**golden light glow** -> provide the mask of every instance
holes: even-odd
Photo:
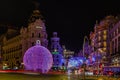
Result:
[[[100,80],[104,80],[101,78],[97,79]]]
[[[106,51],[106,48],[103,48],[103,51]]]
[[[107,45],[107,43],[105,42],[103,42],[104,47],[108,46]]]
[[[103,34],[107,34],[107,31],[105,30],[104,29]]]
[[[105,35],[103,35],[103,40],[106,40],[107,36]]]

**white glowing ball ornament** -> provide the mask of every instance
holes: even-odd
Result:
[[[51,69],[53,62],[53,60],[52,55],[48,49],[40,45],[40,41],[38,39],[36,42],[36,45],[28,49],[25,53],[23,59],[24,65],[26,70],[29,70],[38,71],[42,73],[46,73]]]

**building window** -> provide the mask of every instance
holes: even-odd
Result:
[[[32,33],[32,37],[34,37],[34,33]]]
[[[99,48],[101,45],[101,43],[98,43]]]
[[[114,38],[115,36],[115,30],[114,32]]]
[[[106,48],[103,48],[103,51],[106,52]]]
[[[115,35],[117,35],[117,28],[115,31]]]
[[[32,46],[34,46],[34,42],[32,42]]]
[[[115,39],[115,54],[117,51],[117,39]]]
[[[105,35],[103,35],[103,40],[106,40],[107,36]]]
[[[105,42],[103,42],[104,47],[108,46],[107,45],[107,43]]]
[[[98,35],[101,35],[101,31],[100,32],[99,30]]]
[[[20,49],[22,49],[22,45],[20,45]]]
[[[118,34],[120,34],[120,27],[118,27]]]
[[[100,35],[98,38],[98,41],[102,40],[101,39]]]
[[[112,41],[112,53],[114,53],[114,41]]]
[[[113,38],[113,35],[111,33],[110,38]]]
[[[104,29],[103,34],[107,34],[107,31],[105,30]]]
[[[117,30],[117,35],[118,33],[118,28]]]
[[[40,36],[40,32],[38,36],[40,39],[41,34]]]
[[[120,51],[120,35],[118,38],[118,51]]]

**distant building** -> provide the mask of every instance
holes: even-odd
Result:
[[[54,69],[58,69],[64,65],[63,60],[64,60],[63,57],[63,50],[60,44],[60,39],[57,35],[57,32],[53,32],[53,37],[51,39],[51,49],[50,49],[53,56],[53,67]]]
[[[21,64],[20,61],[21,63],[21,58],[22,54],[20,53],[22,52],[21,45],[21,41],[20,43],[21,39],[20,36],[20,32],[17,30],[9,27],[6,33],[1,36],[2,38],[1,50],[2,60],[3,69],[5,69],[9,67],[10,68],[12,68]]]
[[[68,66],[68,60],[73,57],[74,57],[75,52],[67,49],[66,48],[63,44],[62,48],[63,46],[63,53],[65,65],[66,69]]]
[[[69,58],[73,57],[75,52],[70,50],[67,50],[65,46],[63,46],[63,54],[65,59],[69,59]]]
[[[1,43],[3,44],[0,44],[1,48],[2,60],[2,65],[5,66],[6,66],[12,69],[15,67],[21,68],[21,67],[23,64],[23,56],[25,52],[27,49],[35,44],[36,40],[40,40],[41,41],[41,45],[45,47],[47,47],[48,43],[46,29],[45,24],[43,20],[43,16],[42,18],[40,11],[36,9],[36,11],[35,9],[30,17],[29,22],[27,27],[23,27],[19,30],[16,30],[12,28],[9,28],[6,33],[1,36],[2,37],[1,39]]]

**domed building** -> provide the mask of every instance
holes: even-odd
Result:
[[[46,73],[50,70],[48,69],[51,69],[53,62],[53,60],[52,55],[48,49],[40,45],[40,41],[38,39],[36,42],[36,45],[28,49],[25,53],[23,59],[24,65],[26,70],[30,70],[37,71],[42,73]]]

